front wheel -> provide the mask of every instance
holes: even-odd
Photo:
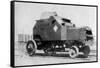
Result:
[[[79,54],[79,48],[77,46],[73,46],[70,48],[69,55],[72,59],[73,58],[77,57]]]
[[[28,52],[29,56],[33,56],[35,54],[37,46],[36,48],[36,44],[35,41],[29,41],[26,46],[27,54]]]

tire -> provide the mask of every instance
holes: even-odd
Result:
[[[79,48],[76,46],[72,46],[69,52],[69,56],[72,58],[74,58],[78,56],[79,54]]]
[[[29,41],[27,44],[26,48],[27,52],[29,55],[29,56],[33,56],[35,53],[37,48],[36,45],[35,41]]]
[[[90,52],[90,47],[89,46],[86,46],[82,47],[83,56],[86,58],[87,58]]]

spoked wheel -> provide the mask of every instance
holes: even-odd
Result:
[[[72,46],[69,52],[69,56],[72,58],[74,58],[78,56],[79,52],[79,50],[77,46]]]
[[[84,46],[83,48],[82,46],[82,50],[84,57],[86,57],[87,58],[90,52],[90,47],[88,46]]]
[[[26,48],[27,52],[29,55],[29,56],[33,56],[35,53],[37,48],[36,45],[35,41],[29,41],[27,44]]]

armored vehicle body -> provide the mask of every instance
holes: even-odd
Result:
[[[64,18],[63,18],[59,16],[54,12],[55,13],[48,13],[46,18],[45,15],[47,13],[44,13],[43,18],[42,18],[39,20],[37,20],[35,26],[33,28],[33,40],[29,40],[27,43],[27,44],[26,48],[28,53],[30,56],[34,55],[36,50],[43,50],[44,52],[45,53],[49,55],[52,55],[57,53],[58,52],[65,52],[72,58],[74,58],[78,56],[80,52],[83,53],[84,56],[87,57],[88,57],[88,56],[90,52],[90,46],[91,46],[93,42],[93,38],[92,29],[91,31],[90,27],[87,26],[83,27],[80,28],[75,26],[76,25],[72,23],[71,20]]]

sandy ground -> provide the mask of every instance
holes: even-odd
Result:
[[[18,42],[15,46],[15,66],[19,66],[30,65],[35,65],[50,64],[64,63],[68,63],[81,62],[96,61],[96,52],[95,47],[91,47],[91,51],[88,58],[85,58],[80,55],[79,57],[73,59],[71,58],[66,54],[60,53],[59,55],[59,53],[53,56],[46,55],[42,50],[38,50],[36,51],[36,55],[35,55],[31,57],[27,54],[25,47],[25,44],[18,44]]]

